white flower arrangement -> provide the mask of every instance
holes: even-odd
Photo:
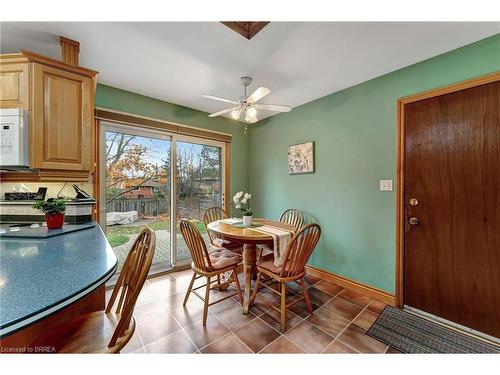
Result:
[[[249,202],[252,197],[251,193],[246,193],[242,191],[240,191],[234,195],[232,205],[234,207],[242,212],[243,216],[251,216],[253,215],[253,211],[250,207],[250,203]]]

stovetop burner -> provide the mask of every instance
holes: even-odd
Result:
[[[28,200],[35,200],[37,193],[31,192],[6,192],[5,195],[5,200],[8,201]]]

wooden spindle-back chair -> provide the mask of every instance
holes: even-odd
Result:
[[[211,232],[212,231],[207,231],[212,247],[219,248],[226,248],[230,250],[239,254],[242,254],[242,245],[237,243],[233,243],[230,241],[222,239],[221,236]],[[205,211],[203,218],[204,223],[207,228],[209,223],[219,220],[226,219],[227,217],[225,210],[219,207],[211,207]]]
[[[298,230],[302,227],[304,222],[304,218],[303,214],[300,210],[296,209],[286,209],[281,215],[279,219],[280,222],[286,223],[293,226]]]
[[[114,314],[120,315],[120,319],[111,339],[108,345],[109,348],[122,347],[127,343],[120,342],[129,336],[126,334],[132,327],[132,335],[135,328],[135,321],[132,316],[135,304],[149,272],[154,254],[156,242],[155,232],[149,228],[145,228],[139,235],[134,242],[131,249],[128,254],[119,276],[118,280],[114,288],[105,313],[111,313],[117,297],[119,293],[120,295]],[[131,338],[131,333],[127,341]]]
[[[286,209],[280,216],[278,221],[291,225],[295,227],[297,231],[303,226],[304,221],[304,217],[301,211],[297,209]],[[259,252],[257,258],[257,259],[261,259],[266,254],[270,254],[273,250],[264,245],[259,245],[258,248]]]
[[[86,352],[97,353],[101,352],[118,353],[129,342],[135,330],[135,322],[133,315],[135,304],[149,272],[154,254],[156,242],[155,233],[149,228],[145,228],[139,235],[134,242],[128,254],[105,310],[90,313],[56,326],[35,340],[30,346],[53,346],[57,353],[82,353]],[[114,310],[115,302],[119,299]]]
[[[264,297],[259,295],[262,300],[281,313],[280,326],[281,332],[284,333],[286,329],[286,309],[304,299],[309,313],[313,313],[312,307],[306,287],[303,279],[306,274],[306,264],[321,236],[321,227],[314,223],[302,227],[292,238],[286,248],[282,266],[276,268],[273,264],[274,260],[265,260],[258,263],[257,268],[258,273],[256,282],[251,299],[251,305],[255,300],[260,286],[265,287],[280,295],[280,307],[279,309]],[[302,288],[304,297],[295,299],[290,305],[286,304],[286,282],[297,282]],[[277,291],[269,285],[279,282],[279,290]],[[261,282],[262,275],[268,275],[269,279]]]
[[[208,209],[204,212],[203,220],[206,227],[209,223],[227,218],[227,216],[226,211],[219,207],[212,207]],[[215,243],[214,241],[220,238],[212,232],[208,231],[208,235],[211,243]]]
[[[181,220],[179,227],[192,258],[192,264],[193,276],[185,296],[183,304],[185,306],[191,293],[195,294],[199,298],[204,301],[203,324],[205,327],[208,313],[208,307],[214,304],[237,295],[242,303],[242,297],[237,272],[238,265],[241,261],[241,256],[226,249],[213,250],[209,253],[202,236],[198,229],[194,224],[187,220]],[[211,289],[217,288],[222,289],[229,286],[234,280],[236,292],[228,295],[209,304],[209,293]],[[193,288],[194,281],[202,277],[206,277],[206,284]],[[220,275],[229,271],[231,275],[223,284],[220,280]],[[197,290],[205,286],[205,297],[198,294]],[[210,280],[213,276],[217,276],[214,281]],[[213,282],[217,282],[217,286],[212,286]]]

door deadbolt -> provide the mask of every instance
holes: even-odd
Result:
[[[412,225],[417,225],[419,222],[418,218],[414,217],[411,217],[409,220],[409,224]]]
[[[410,205],[415,206],[419,204],[417,203],[419,203],[417,199],[413,198],[409,200]]]

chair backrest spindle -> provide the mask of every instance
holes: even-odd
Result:
[[[298,230],[301,228],[304,222],[304,218],[302,213],[300,210],[294,209],[286,209],[281,215],[279,219],[280,222],[286,223],[293,226]]]
[[[321,235],[321,228],[318,224],[314,223],[313,224],[309,224],[303,227],[295,234],[289,243],[285,251],[283,264],[280,276],[285,277],[293,277],[305,272],[305,266],[308,260],[319,240]]]
[[[188,248],[191,254],[192,259],[195,266],[198,270],[205,272],[211,272],[213,269],[206,246],[204,241],[197,227],[191,222],[187,220],[181,220],[179,227]]]
[[[219,207],[212,207],[208,209],[204,212],[203,220],[206,227],[210,223],[219,220],[227,218],[227,216],[226,211]],[[214,243],[214,239],[215,240],[220,237],[216,235],[209,231],[208,230],[208,235],[211,243]]]

